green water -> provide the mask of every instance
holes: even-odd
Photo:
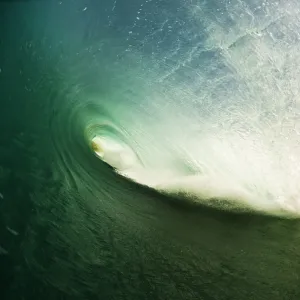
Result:
[[[205,148],[219,129],[207,130],[218,121],[226,127],[226,118],[217,111],[225,111],[227,106],[233,108],[232,119],[245,106],[245,119],[251,109],[246,104],[265,100],[275,84],[270,78],[262,81],[251,62],[244,63],[238,76],[220,59],[219,52],[206,49],[216,38],[216,28],[224,28],[223,35],[228,39],[237,34],[237,23],[249,28],[250,11],[255,13],[254,25],[259,29],[277,13],[292,14],[283,1],[260,10],[260,1],[239,2],[220,4],[216,2],[150,1],[111,2],[109,1],[44,2],[31,1],[0,3],[1,36],[0,59],[0,127],[0,287],[1,299],[194,299],[213,300],[299,299],[300,235],[298,218],[273,216],[272,195],[268,198],[264,189],[260,189],[255,203],[263,213],[241,205],[239,192],[244,181],[274,188],[288,182],[290,167],[283,177],[272,176],[268,165],[263,165],[268,172],[260,174],[235,156],[237,163],[229,172],[227,161],[220,163],[222,156],[215,156],[215,148]],[[144,168],[134,170],[135,178],[126,178],[94,155],[89,143],[95,135],[108,135],[120,143],[128,144]],[[214,170],[218,167],[228,174],[211,183],[212,191],[199,192],[198,180],[195,193],[188,194],[192,186],[184,184],[182,193],[157,190],[151,186],[154,181],[164,188],[172,175],[172,188],[179,178]],[[284,17],[282,23],[274,23],[281,31],[283,40],[295,51],[298,44],[292,33],[296,32],[298,11],[294,8],[293,18]],[[217,191],[221,196],[220,204],[210,206],[221,181],[228,185],[233,181],[239,185],[228,190],[235,195],[233,212],[223,188]],[[258,45],[246,36],[244,45],[240,39],[228,50],[233,61],[238,52]],[[290,60],[286,58],[282,85],[297,79],[296,67],[290,72]],[[197,149],[202,157],[194,156],[196,144],[180,138],[199,132],[199,123],[202,131],[198,139],[204,143]],[[292,54],[288,49],[275,43],[269,56],[273,63],[281,48],[281,58]],[[262,76],[269,72],[277,78],[261,53]],[[271,86],[255,97],[253,89],[263,83]],[[209,19],[210,13],[216,17],[215,31],[209,31]],[[273,91],[273,101],[283,96],[292,96],[282,88],[281,93]],[[232,102],[230,91],[235,95],[247,95],[239,103]],[[248,152],[255,166],[266,161]],[[199,51],[204,54],[199,59],[183,60]],[[237,132],[255,133],[254,128],[236,128]],[[213,199],[199,200],[199,193],[203,196],[212,193]],[[283,154],[296,148],[296,141],[293,148],[278,148]],[[227,153],[229,146],[224,143],[219,153]],[[244,150],[232,153],[247,152],[248,148],[238,139]],[[176,64],[180,60],[186,62],[183,69]],[[236,21],[242,11],[244,18],[240,23]],[[293,86],[293,94],[297,97],[297,88]],[[282,142],[272,135],[278,146]],[[198,28],[199,17],[204,23]],[[226,16],[221,19],[220,9]],[[209,88],[216,85],[214,93]],[[221,99],[225,93],[227,101]],[[296,51],[293,58],[297,62]]]

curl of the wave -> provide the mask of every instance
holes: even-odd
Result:
[[[284,212],[299,214],[300,210],[300,152],[299,67],[300,40],[299,35],[299,2],[290,0],[273,2],[261,1],[234,1],[229,5],[219,2],[218,7],[211,7],[208,2],[196,1],[181,8],[181,15],[188,16],[184,23],[172,10],[168,14],[168,20],[161,23],[161,30],[167,30],[171,42],[166,44],[157,51],[152,47],[154,43],[164,40],[159,29],[148,35],[138,34],[139,26],[129,27],[127,39],[131,44],[120,49],[104,40],[99,51],[102,61],[88,65],[93,69],[87,78],[93,81],[94,90],[84,89],[77,97],[78,101],[71,108],[72,113],[69,131],[73,136],[65,136],[70,146],[78,137],[78,132],[84,132],[85,146],[120,174],[136,182],[166,193],[182,195],[210,204],[217,198],[223,203],[231,202],[257,210],[273,213]],[[81,74],[80,69],[71,74]],[[146,49],[153,49],[150,56]]]
[[[135,152],[126,142],[126,138],[122,135],[121,130],[111,123],[107,122],[101,122],[103,123],[93,124],[88,126],[85,135],[87,140],[90,145],[91,149],[98,158],[112,167],[118,172],[122,174],[129,170],[142,167],[142,163]]]

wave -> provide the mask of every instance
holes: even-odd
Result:
[[[50,38],[37,47],[42,48],[48,60],[57,61],[54,74],[59,77],[59,93],[53,96],[49,105],[54,112],[50,119],[52,143],[50,152],[57,164],[56,171],[68,174],[69,182],[81,182],[83,173],[94,182],[99,181],[86,170],[93,154],[121,175],[135,182],[171,195],[183,195],[210,206],[217,199],[226,206],[230,203],[269,213],[300,214],[299,170],[300,135],[298,67],[300,45],[299,38],[299,4],[294,1],[281,1],[257,6],[257,1],[236,1],[230,5],[193,1],[188,5],[176,3],[173,9],[161,9],[155,21],[156,27],[152,27],[150,11],[158,12],[158,8],[148,0],[137,10],[130,13],[136,18],[133,23],[128,19],[123,27],[105,21],[97,30],[87,33],[79,27],[76,35],[69,36],[73,28],[66,27],[63,31],[56,31],[48,27],[44,29]],[[63,41],[68,38],[68,45],[52,47],[53,41]],[[88,10],[80,11],[92,18],[99,18]],[[99,171],[105,166],[99,162]]]
[[[184,1],[89,1],[75,1],[30,1],[7,5],[8,33],[3,28],[4,40],[0,49],[5,59],[1,64],[1,83],[4,88],[1,123],[6,130],[2,135],[0,176],[2,229],[4,235],[2,256],[5,261],[2,273],[9,269],[9,276],[4,293],[15,294],[15,287],[31,299],[46,293],[52,298],[89,299],[149,298],[176,299],[214,298],[245,299],[255,290],[255,297],[269,295],[271,299],[293,298],[298,287],[297,243],[299,220],[285,220],[276,216],[299,218],[299,90],[299,44],[300,6],[298,1],[284,0],[271,3],[258,0],[242,1]],[[237,288],[227,289],[229,280],[237,284]],[[11,234],[7,228],[12,228],[18,235]],[[18,271],[14,277],[10,270]]]

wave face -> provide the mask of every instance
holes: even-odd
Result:
[[[220,199],[226,207],[228,200],[236,206],[244,206],[261,211],[275,213],[285,212],[299,213],[299,105],[298,68],[296,68],[300,43],[298,39],[298,18],[299,4],[295,1],[260,2],[256,1],[211,2],[199,1],[170,3],[166,2],[145,1],[133,4],[126,18],[118,17],[123,5],[115,3],[105,20],[86,37],[79,24],[75,35],[70,38],[71,28],[67,27],[61,32],[56,32],[51,25],[51,37],[54,41],[72,39],[68,49],[64,44],[59,70],[66,77],[61,81],[67,88],[68,98],[63,104],[68,115],[61,113],[63,118],[60,139],[72,135],[84,134],[86,147],[99,149],[102,139],[106,137],[104,156],[99,156],[118,172],[136,182],[173,195],[180,194],[202,203],[211,204],[213,199]],[[83,23],[84,18],[99,19],[97,14],[84,7],[80,14]],[[65,141],[71,155],[74,140]],[[47,48],[47,54],[58,54],[59,49]],[[85,42],[86,48],[82,49],[81,42]],[[109,149],[110,145],[116,150]]]
[[[5,181],[10,188],[4,189],[0,180],[1,199],[19,199],[25,190],[30,207],[27,228],[22,222],[18,230],[9,224],[10,232],[18,232],[24,254],[15,264],[21,261],[26,271],[18,271],[19,288],[29,294],[28,299],[41,298],[49,291],[49,299],[250,299],[275,299],[297,299],[299,262],[297,217],[300,211],[300,108],[299,104],[300,22],[300,4],[298,0],[265,1],[261,0],[199,0],[63,1],[28,1],[3,4],[9,30],[0,49],[5,57],[0,69],[3,90],[8,88],[1,123],[8,115],[15,122],[0,141],[8,150],[1,150],[1,166],[9,165],[7,157],[13,156],[12,164],[20,173],[0,169],[0,177],[14,178]],[[6,244],[0,244],[0,256],[12,253]],[[239,286],[228,290],[228,281]]]

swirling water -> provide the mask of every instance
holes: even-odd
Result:
[[[300,5],[295,1],[200,1],[137,0],[133,1],[32,1],[1,3],[1,19],[4,25],[1,31],[1,134],[1,235],[0,252],[3,295],[9,299],[182,299],[299,299],[299,187],[299,103],[298,66],[300,41],[298,32]]]

